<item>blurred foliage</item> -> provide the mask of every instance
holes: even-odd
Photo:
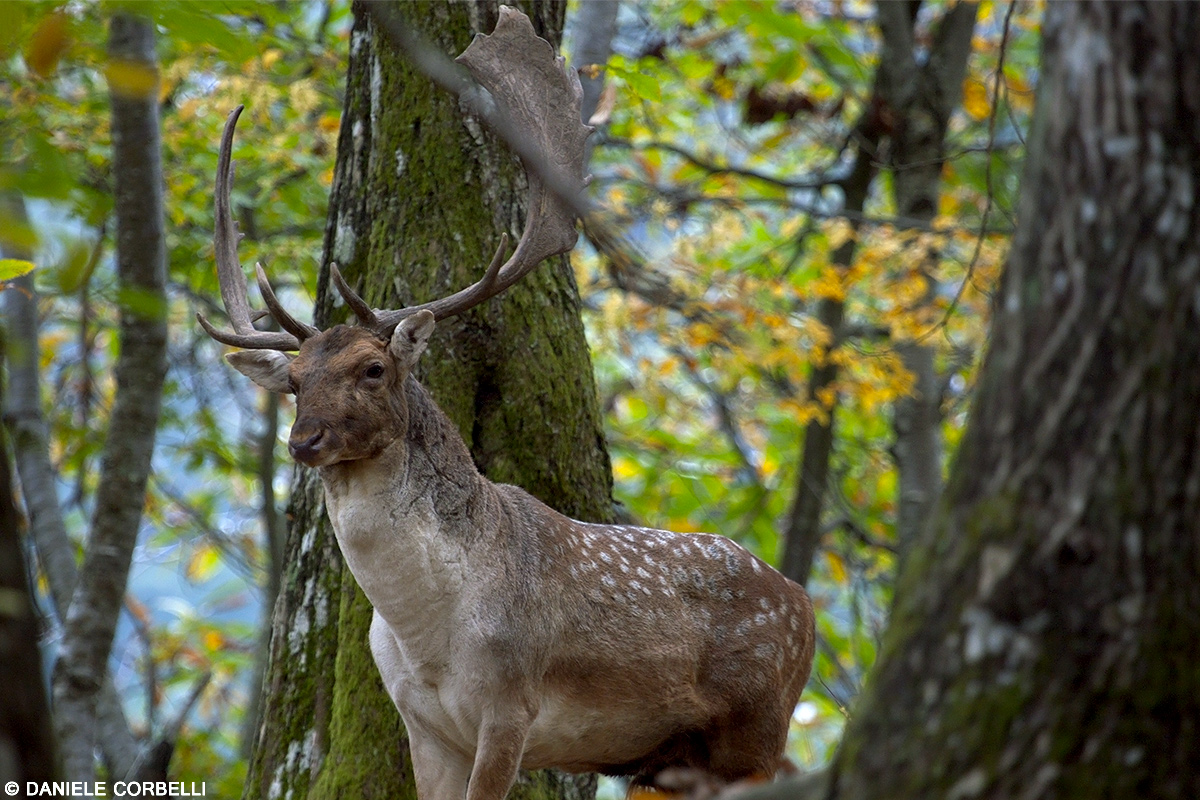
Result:
[[[242,233],[242,263],[264,262],[301,316],[311,307],[332,173],[348,52],[349,2],[311,2],[289,5],[234,1],[219,3],[0,3],[0,91],[8,99],[0,124],[0,190],[23,197],[31,224],[0,219],[1,245],[33,245],[40,298],[43,394],[64,511],[77,541],[87,528],[97,467],[111,406],[117,323],[108,92],[157,91],[161,104],[171,310],[170,370],[147,507],[112,666],[136,734],[156,734],[171,722],[198,681],[212,675],[180,740],[171,774],[206,782],[212,796],[239,797],[245,770],[237,748],[261,626],[261,591],[269,567],[259,512],[257,436],[263,428],[256,390],[231,376],[216,345],[194,324],[196,311],[221,319],[212,248],[212,189],[220,131],[227,112],[245,103],[234,155],[238,170],[233,198]],[[152,16],[158,27],[158,75],[106,57],[107,22],[116,9]],[[281,461],[277,488],[284,492],[291,465]],[[20,264],[0,263],[0,281],[10,278]]]
[[[876,648],[890,598],[896,485],[889,406],[913,385],[896,354],[897,344],[918,339],[938,343],[949,449],[960,434],[986,328],[989,295],[1008,244],[1037,62],[1038,5],[1017,5],[1004,43],[1003,74],[997,75],[1008,4],[982,3],[960,112],[952,120],[941,202],[933,224],[916,230],[895,219],[888,175],[879,177],[861,219],[840,217],[848,138],[870,97],[879,44],[870,4],[835,0],[705,3],[646,0],[625,3],[597,124],[593,190],[649,266],[610,263],[583,246],[575,254],[612,454],[618,499],[647,525],[724,532],[774,562],[794,490],[804,424],[838,404],[833,476],[825,504],[825,537],[810,587],[818,607],[820,645],[815,677],[795,718],[794,758],[807,765],[825,760]],[[263,262],[293,312],[312,307],[348,54],[349,2],[257,3],[228,0],[222,3],[0,3],[0,88],[8,100],[0,125],[0,190],[24,197],[32,225],[0,219],[0,245],[34,244],[41,301],[44,393],[63,505],[77,536],[85,529],[111,398],[116,325],[108,88],[146,89],[146,77],[106,61],[106,19],[126,5],[157,20],[172,310],[171,369],[145,523],[127,602],[129,634],[114,649],[114,669],[140,732],[163,725],[203,674],[213,675],[179,745],[172,772],[187,780],[207,780],[214,796],[238,796],[244,768],[236,753],[258,632],[259,592],[266,563],[255,474],[261,414],[255,390],[223,366],[218,348],[194,324],[195,311],[221,318],[213,268],[211,190],[219,132],[227,111],[243,102],[233,199],[243,234],[242,263]],[[844,300],[849,337],[836,344],[813,311],[825,297]],[[828,358],[842,366],[834,391],[811,403],[804,389],[813,366]],[[912,302],[922,290],[916,267],[927,253],[936,254],[939,291],[931,303]],[[851,236],[858,238],[855,263],[846,271],[831,265],[831,253]],[[930,3],[921,16],[922,48],[945,7]],[[282,490],[291,467],[281,460],[276,485]],[[24,266],[3,262],[0,281]]]
[[[796,718],[793,756],[806,765],[825,761],[869,664],[886,618],[894,560],[896,485],[890,405],[914,384],[896,350],[904,341],[936,342],[945,390],[943,408],[948,452],[959,439],[985,333],[990,293],[1007,249],[1036,71],[1040,7],[1023,3],[1012,11],[1000,79],[996,75],[1008,4],[982,3],[964,88],[964,107],[952,118],[940,205],[932,225],[915,228],[896,218],[889,174],[877,178],[862,217],[841,217],[850,138],[871,97],[879,45],[872,4],[856,2],[656,2],[625,4],[596,124],[601,126],[592,163],[594,196],[642,248],[646,266],[605,260],[584,247],[575,252],[603,402],[607,410],[617,495],[642,522],[663,528],[725,532],[773,562],[780,555],[782,523],[794,498],[804,427],[811,418],[826,421],[836,396],[835,443],[823,522],[826,533],[809,586],[819,610],[819,646],[815,677]],[[837,344],[815,313],[821,297],[845,302],[845,340]],[[805,389],[812,369],[827,359],[841,367],[834,387],[811,402]],[[919,16],[918,46],[925,49],[947,5],[927,4]],[[920,268],[926,254],[935,256],[938,292],[926,303]],[[855,262],[846,270],[831,264],[833,251],[856,235]]]

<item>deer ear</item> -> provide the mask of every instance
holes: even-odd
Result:
[[[405,369],[411,369],[424,351],[435,326],[435,317],[431,311],[424,309],[400,321],[391,337],[390,348],[393,355]]]
[[[290,357],[280,352],[267,350],[246,350],[228,353],[225,358],[233,367],[262,387],[269,391],[286,394],[291,392],[288,367],[291,361]]]

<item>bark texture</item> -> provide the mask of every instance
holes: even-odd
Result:
[[[1051,3],[1045,20],[1042,80],[1018,215],[1020,224],[996,300],[991,343],[964,440],[934,518],[902,570],[891,624],[875,671],[837,757],[830,796],[841,798],[1194,798],[1200,788],[1200,494],[1200,211],[1196,203],[1200,164],[1200,8],[1189,3]]]
[[[118,84],[111,85],[114,191],[117,225],[117,272],[121,306],[119,329],[120,353],[115,367],[116,391],[110,425],[107,433],[84,562],[64,624],[63,645],[53,678],[56,720],[66,775],[72,781],[93,781],[95,774],[93,750],[97,741],[96,698],[103,683],[142,513],[166,370],[165,237],[163,223],[163,182],[157,95],[154,90],[131,95]],[[155,74],[154,24],[147,18],[121,13],[114,16],[110,27],[109,58]]]
[[[525,182],[518,163],[476,120],[463,117],[454,99],[434,89],[407,64],[362,6],[357,6],[351,42],[351,61],[326,240],[325,262],[336,261],[351,284],[375,307],[393,307],[443,296],[478,279],[504,230],[515,238],[522,228]],[[402,722],[384,691],[367,644],[370,606],[343,564],[324,510],[321,485],[314,472],[299,471],[294,485],[283,584],[277,607],[260,732],[245,793],[246,798],[301,797],[414,798],[415,792]],[[573,275],[566,257],[548,261],[504,295],[465,315],[439,324],[418,375],[463,434],[480,469],[492,480],[520,485],[556,509],[582,520],[607,521],[612,516],[611,477]],[[496,20],[497,3],[438,3],[399,7],[443,51],[457,56],[477,32],[490,32]],[[523,776],[512,797],[585,799],[594,792],[594,779],[546,773]],[[557,46],[566,3],[554,2],[524,7],[539,34]],[[325,271],[318,290],[317,323],[325,325],[343,318]]]

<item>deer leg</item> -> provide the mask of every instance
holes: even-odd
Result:
[[[471,776],[471,760],[460,753],[446,747],[435,737],[422,731],[419,727],[408,727],[410,749],[417,791],[418,800],[463,800],[467,791],[468,781]]]
[[[723,724],[706,737],[710,753],[709,771],[727,781],[750,779],[772,779],[780,761],[786,740],[786,718],[780,719],[760,709],[748,709],[744,713],[731,715]]]
[[[516,779],[533,715],[523,708],[510,706],[502,709],[492,708],[485,712],[480,732],[474,766],[471,773],[467,791],[467,800],[502,800]]]

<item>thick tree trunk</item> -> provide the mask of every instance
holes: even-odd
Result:
[[[1200,422],[1200,211],[1195,199],[1200,169],[1200,7],[1185,3],[1050,4],[1044,28],[1044,65],[1014,244],[996,299],[991,344],[965,436],[939,509],[902,570],[894,610],[878,663],[837,757],[831,795],[841,798],[1193,798],[1200,795]]]
[[[517,161],[476,120],[464,119],[457,103],[412,70],[362,7],[356,7],[350,70],[327,235],[325,261],[335,261],[374,306],[394,306],[444,295],[479,278],[502,231],[514,236],[522,230],[524,181]],[[580,519],[609,520],[612,513],[610,472],[573,274],[565,257],[550,260],[501,297],[464,316],[441,323],[419,368],[421,379],[462,432],[481,470],[493,480],[518,484],[557,509]],[[245,797],[415,797],[406,739],[398,713],[385,694],[366,642],[371,608],[343,565],[324,511],[321,486],[314,473],[299,472],[294,486],[284,580],[275,618],[271,665],[266,679],[263,718]],[[464,4],[439,2],[400,7],[444,53],[459,54],[477,32],[491,32],[499,6],[494,2]],[[594,780],[540,773],[523,779],[513,794],[525,798],[586,798],[594,791]],[[526,8],[538,33],[557,45],[565,4],[555,2]],[[318,322],[324,324],[345,315],[330,296],[327,271],[318,290]]]

